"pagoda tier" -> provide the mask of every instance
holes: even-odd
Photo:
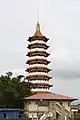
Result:
[[[44,36],[39,36],[35,35],[37,36],[33,35],[32,37],[29,37],[28,41],[31,42],[37,40],[38,40],[42,41],[47,42],[49,39]]]
[[[53,77],[46,75],[48,74],[44,75],[46,74],[34,74],[32,75],[28,74],[26,78],[28,81],[31,80],[37,80],[35,79],[40,80],[48,80],[52,78]]]
[[[32,91],[35,92],[39,92],[37,93],[42,92],[49,92],[49,88],[53,86],[54,85],[50,85],[52,84],[46,82],[46,83],[33,82],[32,83]]]
[[[45,86],[43,82],[43,84],[35,83],[33,83],[32,88],[35,89],[36,87],[42,89],[46,89],[44,88],[49,89],[51,87],[53,86],[49,84],[47,84],[45,82]]]
[[[30,82],[33,80],[48,80],[52,78],[52,77],[43,76],[39,76],[35,75],[36,76],[27,76],[26,79]]]
[[[46,86],[51,87],[54,85],[52,85],[48,82],[43,82],[45,81],[41,82],[38,82],[40,81],[36,82],[32,81],[33,85],[33,86],[37,87],[36,86],[40,87],[38,86],[43,87],[48,87]]]
[[[27,60],[26,64],[30,64],[28,65],[35,64],[43,64],[47,65],[51,62],[45,59],[46,58],[42,58],[38,57],[40,58],[33,58],[35,57],[32,58],[28,60]]]
[[[31,57],[36,56],[42,56],[47,57],[51,54],[49,54],[45,51],[32,51],[28,52],[27,56]]]
[[[27,69],[25,70],[29,73],[28,74],[26,77],[27,80],[33,84],[32,87],[32,92],[36,92],[35,91],[37,92],[44,91],[42,92],[47,91],[47,93],[49,89],[52,85],[49,82],[49,81],[52,77],[48,75],[48,72],[52,70],[47,67],[47,65],[51,62],[47,60],[47,58],[50,54],[45,51],[47,50],[49,46],[46,45],[46,43],[48,40],[45,36],[44,37],[40,31],[40,26],[38,22],[37,24],[36,31],[34,35],[31,37],[29,37],[28,41],[31,43],[28,45],[29,51],[27,55],[29,58],[26,63],[29,65]]]
[[[35,40],[37,41],[32,42],[34,43],[29,44],[27,48],[31,49],[38,48],[48,49],[50,47],[44,43],[40,43],[42,42]]]
[[[36,66],[32,67],[27,68],[27,70],[25,71],[30,72],[43,72],[47,73],[52,70],[47,68],[48,67],[40,66]]]

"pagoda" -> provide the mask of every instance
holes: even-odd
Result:
[[[30,36],[28,40],[29,42],[28,47],[29,51],[27,55],[28,56],[28,60],[27,60],[26,64],[28,64],[28,66],[26,70],[28,74],[27,75],[26,77],[27,81],[32,83],[31,87],[32,95],[24,98],[24,112],[25,116],[29,118],[31,120],[71,120],[71,109],[70,105],[72,101],[77,100],[77,99],[63,95],[58,94],[50,92],[50,87],[52,87],[52,85],[50,83],[50,79],[52,78],[49,74],[49,72],[52,70],[48,68],[48,64],[51,62],[47,59],[50,54],[47,51],[47,50],[49,47],[47,44],[47,42],[49,39],[42,35],[41,31],[40,30],[40,25],[38,21],[36,27],[36,31],[35,33],[31,38]]]
[[[29,42],[28,47],[29,51],[27,55],[29,59],[28,59],[26,63],[28,64],[28,67],[26,71],[28,72],[28,74],[26,78],[29,81],[27,82],[31,82],[33,84],[32,87],[32,93],[46,92],[50,92],[49,89],[52,85],[50,83],[50,79],[52,78],[48,73],[52,70],[48,68],[48,64],[51,62],[47,60],[47,57],[51,54],[47,53],[47,49],[50,47],[46,44],[49,39],[42,35],[41,31],[40,30],[40,26],[39,22],[37,22],[36,29],[36,30],[35,34],[31,37],[30,36],[28,40]]]

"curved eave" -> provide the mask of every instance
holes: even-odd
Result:
[[[46,77],[50,79],[53,77],[51,77],[46,75],[42,75],[39,74],[35,75],[30,75],[25,78],[27,79],[35,77]]]
[[[50,46],[47,45],[43,43],[41,43],[35,42],[37,43],[33,43],[29,44],[27,48],[32,49],[29,47],[34,46],[38,46],[36,45],[42,46],[40,45],[47,47],[45,49],[49,48]],[[42,48],[42,47],[41,46],[41,48]]]
[[[35,51],[37,50],[29,52],[28,52],[27,56],[28,54],[39,53],[44,53],[50,55],[50,54],[45,51]]]
[[[30,63],[28,62],[37,61],[35,62],[42,61],[40,62],[45,61],[48,63],[52,62],[45,59],[43,59],[35,58],[37,59],[33,59],[27,60],[26,64]]]
[[[28,46],[39,45],[44,45],[48,47],[50,47],[45,43],[44,43],[34,42],[36,43],[32,43],[28,44]]]
[[[42,70],[40,69],[45,70],[51,71],[52,70],[48,68],[44,66],[45,67],[37,66],[35,67],[31,67],[27,68],[27,70],[26,71],[35,69],[38,70]]]
[[[38,94],[48,94],[52,92],[48,91],[32,91],[32,95],[40,93]]]
[[[43,78],[36,76],[38,77],[34,77],[28,78],[26,76],[25,80],[27,80],[31,82],[33,80],[44,80],[48,81],[52,78],[44,77]]]
[[[44,48],[44,45],[40,47],[40,46],[35,45],[31,45],[27,47],[29,49],[41,48],[45,49],[46,50],[51,46],[45,46]],[[34,46],[36,47],[33,47]],[[31,47],[32,47],[33,48],[31,48]]]
[[[39,35],[41,36],[37,36],[36,34],[31,37],[29,37],[28,41],[30,42],[37,39],[38,40],[42,40],[46,42],[49,40],[49,39],[42,35],[43,36]]]
[[[50,101],[63,101],[68,102],[72,102],[76,100],[79,100],[77,99],[53,99],[49,98],[47,99],[43,98],[42,100]],[[39,91],[36,92],[36,91],[33,92],[32,90],[33,95],[35,92],[36,94],[41,93],[42,95],[44,92],[44,90],[42,94],[42,90],[41,92]],[[26,100],[40,100],[42,99],[35,98],[37,99],[31,99],[23,98]],[[48,94],[51,92],[46,92]]]
[[[50,69],[46,70],[37,69],[30,70],[28,69],[24,71],[29,72],[45,72],[46,71],[47,73],[51,71]]]
[[[28,61],[25,63],[31,65],[37,63],[39,62],[37,61],[33,61],[33,63],[30,62],[32,61]],[[43,64],[44,63],[46,66],[47,65],[51,62],[47,62],[46,64],[44,62],[41,61],[38,63]]]
[[[78,100],[67,96],[62,95],[53,93],[45,94],[46,93],[42,94],[43,93],[39,94],[35,94],[29,97],[26,97],[25,100],[42,100],[40,99],[44,100],[48,100],[49,102],[49,100],[54,101],[65,101],[69,102],[70,101],[71,102],[76,100]]]
[[[32,57],[30,56],[35,56],[35,53],[37,55],[41,54],[41,56],[43,56],[48,57],[50,54],[46,52],[42,51],[31,51],[33,52],[28,52],[28,54],[26,56]],[[34,54],[32,55],[29,54]],[[44,54],[46,55],[43,55]]]

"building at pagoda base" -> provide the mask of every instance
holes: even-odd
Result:
[[[24,99],[24,112],[27,118],[28,117],[29,119],[44,120],[70,120],[71,118],[71,112],[70,103],[77,99],[73,99],[73,98],[58,94],[57,94],[50,92],[50,87],[52,87],[52,83],[51,85],[50,80],[52,78],[49,74],[49,73],[51,70],[52,69],[48,68],[48,65],[51,61],[48,60],[48,56],[50,55],[47,51],[47,50],[49,47],[47,44],[47,42],[49,39],[42,35],[41,31],[40,30],[40,25],[38,22],[36,26],[36,31],[34,35],[27,40],[29,41],[28,48],[29,50],[27,55],[28,57],[28,61],[27,59],[26,64],[28,64],[28,66],[26,70],[28,74],[27,73],[26,79],[27,81],[32,83],[31,89],[32,93],[32,96],[26,97]]]

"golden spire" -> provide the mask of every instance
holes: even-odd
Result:
[[[36,27],[36,32],[40,32],[40,25],[38,21]]]
[[[43,36],[40,30],[39,17],[39,0],[37,0],[37,19],[36,30],[35,35],[34,33],[33,37],[37,36],[42,37]]]
[[[38,36],[42,37],[43,36],[40,30],[40,26],[39,22],[37,22],[36,27],[36,31],[34,35],[33,36],[33,37]]]

